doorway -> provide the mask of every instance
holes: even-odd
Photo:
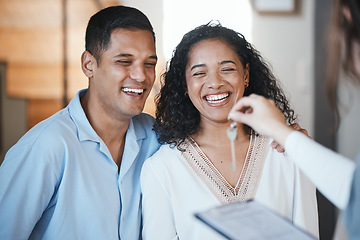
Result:
[[[4,158],[6,153],[11,146],[15,144],[22,135],[26,132],[27,128],[26,100],[24,99],[9,97],[6,92],[6,63],[0,61],[0,165]]]

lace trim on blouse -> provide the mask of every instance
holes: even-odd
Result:
[[[208,158],[195,141],[191,138],[186,139],[184,142],[186,151],[181,153],[191,167],[207,186],[220,202],[222,204],[232,203],[233,202],[246,201],[254,199],[261,176],[265,160],[268,150],[268,144],[269,138],[252,134],[250,140],[250,142],[243,167],[238,182],[234,188],[218,170]]]

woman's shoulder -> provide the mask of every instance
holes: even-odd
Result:
[[[304,183],[309,182],[308,178],[296,164],[286,152],[281,153],[274,149],[270,145],[268,151],[264,166],[263,172],[267,174],[271,178],[283,178],[288,181],[292,180],[296,182],[299,181]],[[271,144],[272,140],[270,138],[270,144]],[[313,184],[308,184],[311,185]]]
[[[162,144],[158,151],[155,152],[151,157],[146,160],[146,162],[151,162],[151,164],[155,164],[159,165],[164,164],[168,164],[175,161],[181,156],[181,152],[176,147],[169,144],[164,144],[163,146]]]
[[[296,168],[296,166],[294,162],[290,159],[286,153],[286,151],[282,153],[277,151],[278,150],[274,149],[270,146],[269,146],[266,162],[270,164],[274,167],[279,169],[280,170],[281,169],[286,172],[290,171],[293,172]]]
[[[268,146],[266,157],[264,164],[264,171],[268,171],[272,174],[276,175],[280,173],[282,175],[287,175],[294,176],[294,174],[297,169],[297,168],[294,162],[290,159],[289,158],[286,152],[279,152],[271,146],[273,139],[269,138],[268,137],[267,148]]]
[[[181,152],[175,147],[165,144],[160,147],[160,149],[144,162],[141,172],[141,182],[148,181],[153,181],[155,178],[162,182],[167,182],[176,175],[180,174],[182,167],[182,159]]]

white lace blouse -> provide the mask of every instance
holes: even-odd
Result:
[[[232,187],[215,167],[192,139],[186,141],[186,151],[182,152],[167,145],[162,146],[159,151],[146,161],[143,167],[141,177],[143,224],[142,238],[151,240],[155,239],[159,240],[180,239],[184,240],[207,239],[223,239],[222,236],[195,218],[194,213],[200,212],[219,205],[237,201],[243,201],[254,199],[286,217],[296,225],[318,238],[318,223],[316,193],[316,189],[297,167],[282,154],[269,147],[270,142],[268,138],[252,135],[249,148],[243,168],[236,186]]]

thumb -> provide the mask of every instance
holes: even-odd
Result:
[[[230,119],[234,121],[246,124],[250,121],[251,115],[249,110],[241,111],[236,111],[235,109],[231,111],[230,112],[228,116],[229,121]]]

